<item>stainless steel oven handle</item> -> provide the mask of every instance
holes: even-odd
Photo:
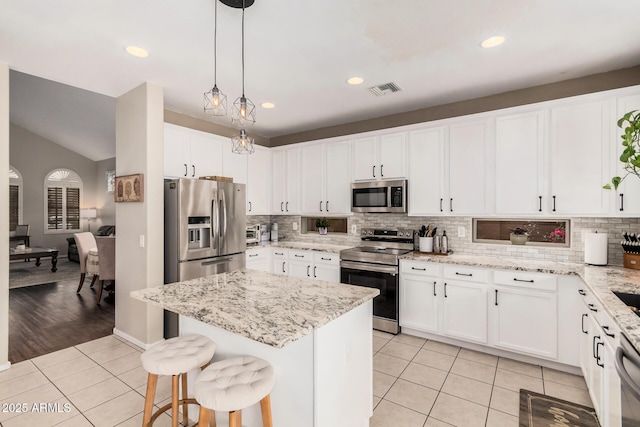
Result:
[[[640,387],[631,377],[625,368],[623,364],[623,358],[627,357],[626,358],[633,362],[637,362],[632,356],[625,351],[622,347],[618,347],[616,351],[615,358],[615,364],[616,370],[621,380],[629,389],[636,398],[636,399],[640,400]]]
[[[359,263],[347,261],[340,261],[340,268],[347,268],[356,270],[380,272],[384,273],[397,274],[398,272],[398,266],[386,266],[384,265]]]

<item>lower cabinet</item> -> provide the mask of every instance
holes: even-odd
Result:
[[[271,248],[251,248],[247,249],[246,254],[246,268],[249,269],[258,270],[267,272],[271,272]]]
[[[443,286],[443,320],[442,333],[448,336],[478,343],[487,344],[487,288],[486,284],[480,284],[469,282],[455,281],[447,280]]]
[[[296,277],[304,277],[333,282],[340,283],[340,276],[339,255],[330,253],[311,251],[290,251],[289,256],[289,275]]]
[[[288,251],[284,249],[277,248],[273,248],[272,257],[272,273],[282,275],[289,275],[288,256]]]
[[[401,273],[400,299],[399,320],[402,326],[414,329],[430,332],[439,332],[439,325],[440,303],[437,294],[442,285],[438,283],[438,277],[428,277]]]

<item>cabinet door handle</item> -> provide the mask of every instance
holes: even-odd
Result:
[[[252,204],[249,200],[248,204],[249,202],[249,212],[251,212],[252,208]]]
[[[463,276],[471,277],[474,275],[471,273],[463,273],[455,272],[456,275]]]
[[[426,268],[421,268],[411,267],[412,270],[425,271],[426,271]]]
[[[253,257],[258,256],[258,254],[250,254],[249,257]]]
[[[284,212],[284,202],[281,202],[281,212]]]
[[[498,306],[498,289],[496,289],[495,292],[495,306]]]
[[[375,165],[373,165],[373,177],[375,178],[376,177],[375,172]]]
[[[381,177],[384,177],[383,170],[383,165],[381,165],[380,168],[380,173]]]
[[[443,198],[440,198],[440,212],[443,212]]]
[[[624,195],[622,192],[620,195],[620,209],[618,210],[623,211],[624,211]]]
[[[309,273],[310,269],[310,267],[308,264],[307,269],[307,276],[310,277],[310,271]]]
[[[316,277],[316,272],[317,266],[314,266],[313,273],[313,277],[316,278],[317,276]]]
[[[556,196],[554,195],[552,196],[553,202],[553,206],[552,211],[555,212],[556,210]]]
[[[615,334],[610,333],[609,331],[609,327],[607,326],[602,326],[602,328],[604,332],[608,337],[615,338]]]
[[[453,198],[450,198],[450,212],[453,212],[453,209],[452,204]]]
[[[599,363],[601,360],[600,353],[599,355],[599,350],[598,346],[602,346],[603,349],[604,347],[604,342],[598,342],[596,345],[596,363],[599,367],[604,368],[604,363]]]
[[[447,298],[447,293],[446,291],[447,287],[447,283],[444,283],[444,297]]]
[[[320,201],[320,211],[322,212],[323,211],[322,207],[322,203],[324,202]]]
[[[542,196],[538,196],[539,198],[539,210],[537,211],[542,212]]]
[[[302,257],[303,259],[304,255],[302,255],[294,254],[294,257]]]
[[[586,292],[584,290],[580,289],[579,288],[578,292],[580,295],[585,296],[586,296]]]
[[[434,281],[433,284],[433,296],[437,296],[436,293],[436,281]]]
[[[600,338],[600,336],[593,336],[592,347],[592,353],[594,358],[597,359],[598,359],[596,351],[596,340],[599,340]]]
[[[597,308],[595,308],[594,304],[588,304],[589,311],[590,310],[594,312],[597,312],[598,311]]]
[[[282,271],[283,273],[287,272],[285,270],[285,263],[287,262],[283,261],[282,264]]]
[[[196,166],[192,165],[192,177],[195,177],[195,167]]]
[[[588,334],[588,332],[584,327],[584,321],[588,316],[588,314],[584,313],[586,314],[582,314],[581,325],[581,330],[584,334]]]
[[[325,206],[326,213],[327,212],[329,212],[329,201],[326,201]]]
[[[328,261],[333,259],[331,258],[327,258],[321,257],[321,261],[322,260]]]
[[[275,252],[275,255],[284,255],[284,253],[281,253]]]
[[[184,176],[186,177],[188,174],[188,168],[187,164],[184,164],[185,170]]]
[[[513,279],[513,280],[518,282],[533,283],[534,283],[534,280],[533,279],[529,280],[520,279],[516,278]]]
[[[288,207],[289,202],[287,201],[285,205],[285,208],[286,212],[289,212]]]

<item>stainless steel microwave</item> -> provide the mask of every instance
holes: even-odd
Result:
[[[407,212],[407,180],[395,180],[391,181],[382,181],[360,182],[351,184],[351,212],[357,212],[382,213],[403,213]]]

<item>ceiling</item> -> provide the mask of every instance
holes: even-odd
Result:
[[[388,115],[632,66],[640,64],[640,41],[637,21],[640,11],[638,0],[516,0],[348,0],[258,0],[246,12],[246,94],[257,106],[257,121],[250,133],[270,137]],[[164,88],[165,108],[230,127],[230,119],[205,116],[202,110],[202,94],[213,86],[213,0],[98,0],[89,2],[85,0],[0,0],[0,62],[8,63],[12,70],[60,83],[65,86],[12,72],[11,120],[64,146],[71,137],[79,153],[95,160],[115,156],[113,99],[148,80]],[[227,94],[229,104],[241,94],[240,11],[218,4],[218,87]],[[370,94],[368,87],[394,81],[403,91],[381,97]],[[504,34],[507,42],[491,50],[478,46],[485,37]],[[124,52],[125,45],[136,45],[149,50],[149,58],[135,58]],[[346,85],[347,77],[362,76],[366,82],[359,86]],[[277,106],[269,111],[258,104],[269,101]]]

